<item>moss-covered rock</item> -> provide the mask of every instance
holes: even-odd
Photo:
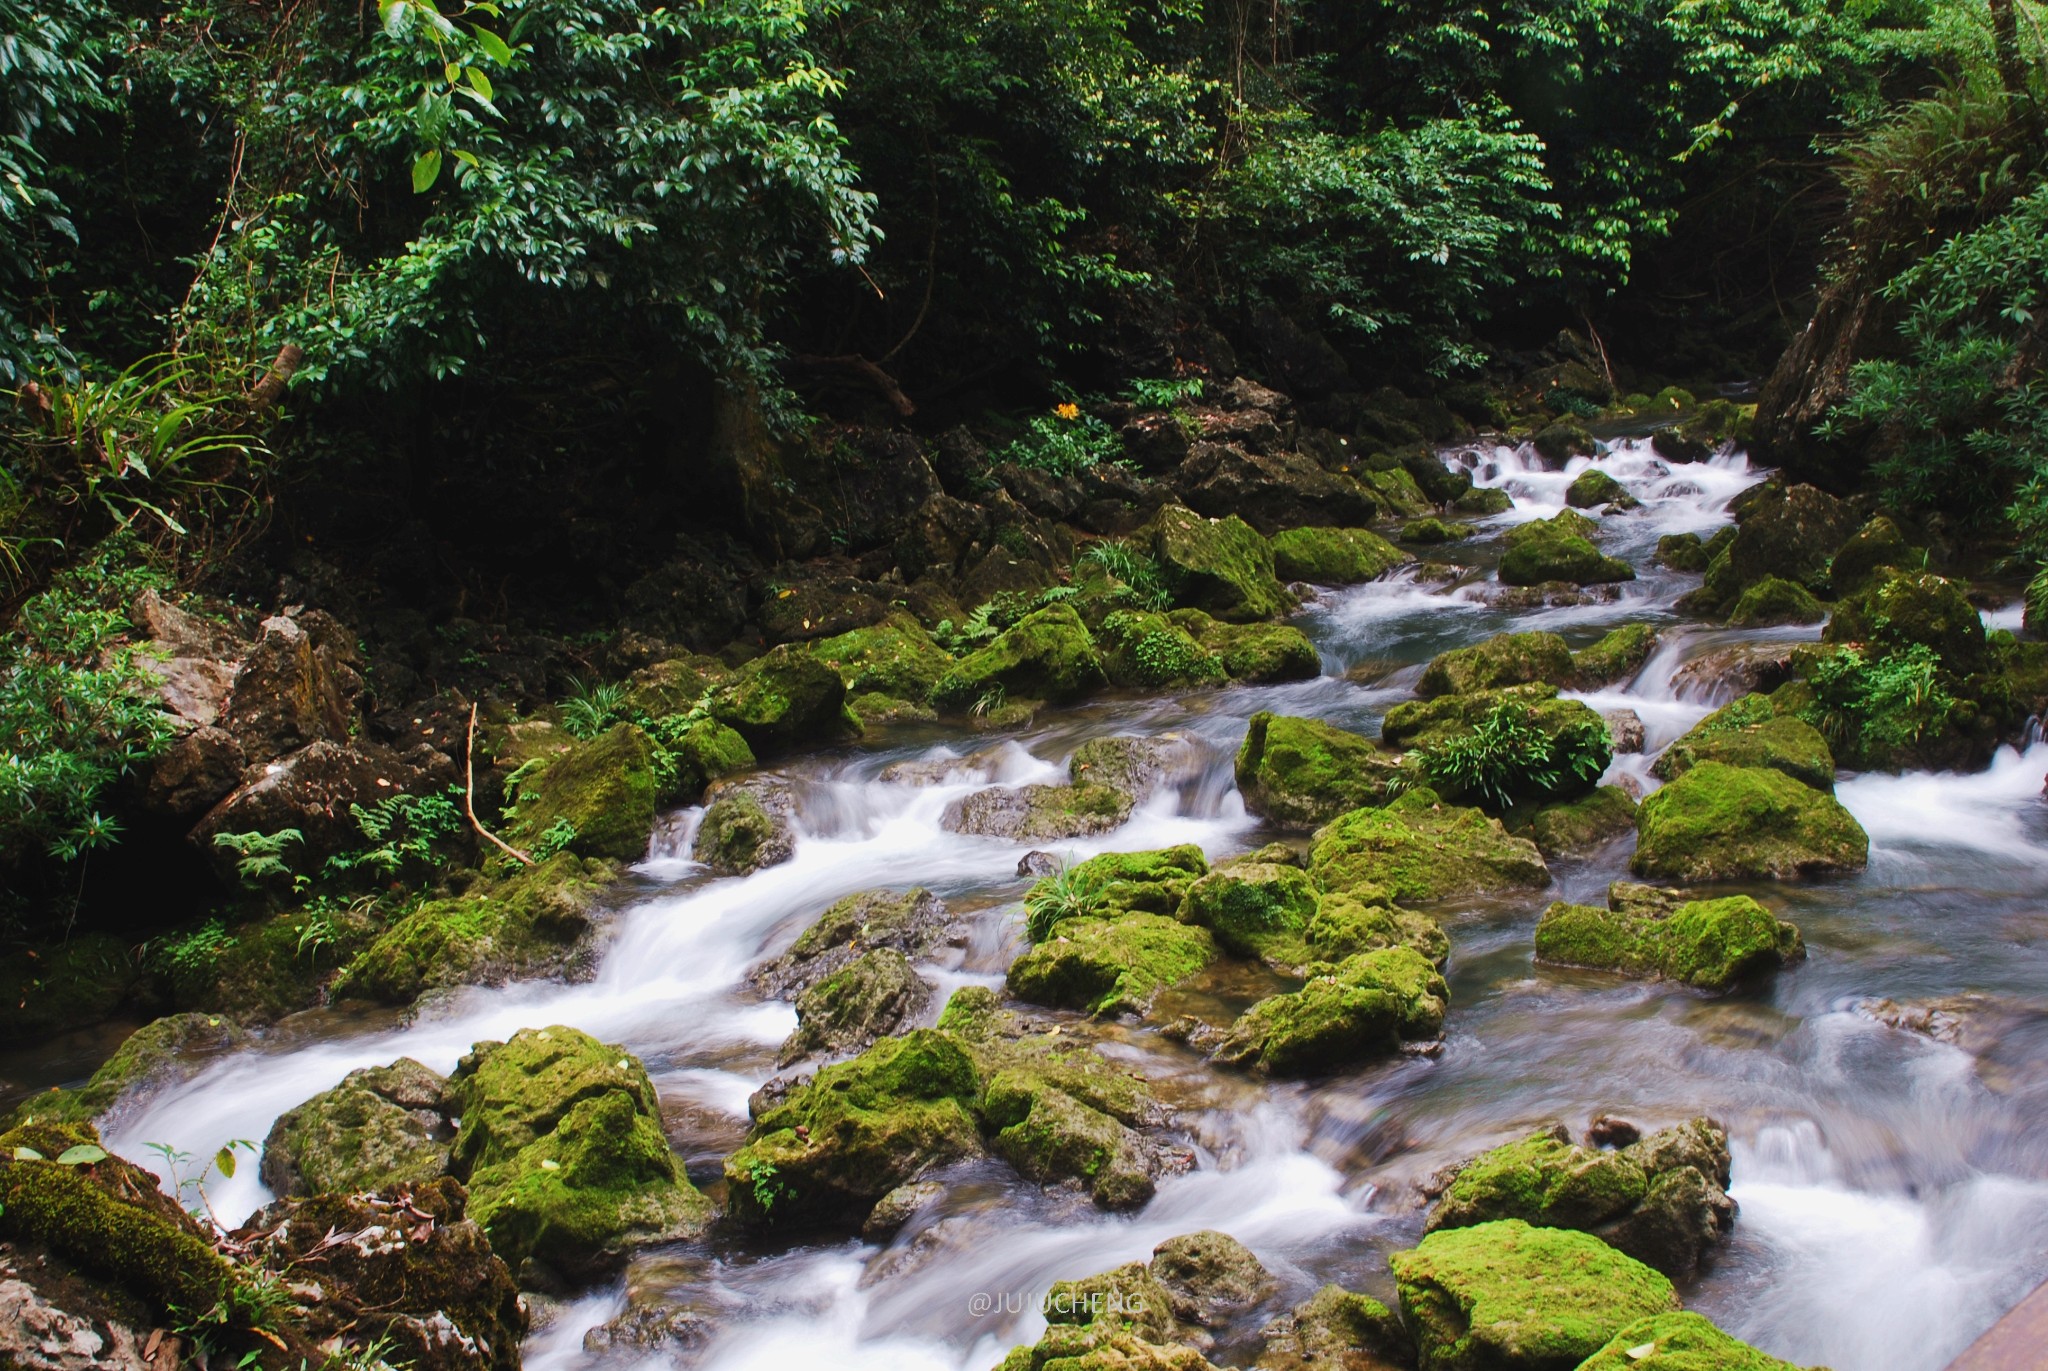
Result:
[[[1201,849],[1191,843],[1168,848],[1126,853],[1103,853],[1073,866],[1066,874],[1067,888],[1078,897],[1084,914],[1089,917],[1107,917],[1118,913],[1141,912],[1173,916],[1181,908],[1188,886],[1211,869]],[[1058,880],[1049,876],[1035,884],[1025,897],[1027,908],[1054,894]]]
[[[1560,465],[1573,457],[1594,455],[1599,447],[1582,420],[1572,415],[1567,415],[1540,429],[1531,440],[1536,451],[1551,463]]]
[[[1391,1256],[1403,1313],[1416,1336],[1422,1371],[1571,1371],[1606,1344],[1623,1326],[1677,1308],[1677,1296],[1667,1278],[1589,1235],[1566,1229],[1536,1228],[1512,1219],[1429,1234],[1417,1248]]]
[[[452,1167],[470,1186],[470,1213],[489,1235],[492,1247],[517,1269],[529,1259],[572,1279],[617,1267],[634,1246],[696,1238],[708,1227],[712,1207],[682,1173],[661,1129],[658,1101],[643,1066],[620,1047],[604,1044],[574,1028],[559,1026],[521,1031],[505,1042],[478,1043],[448,1081],[447,1097],[462,1121],[452,1149]]]
[[[1385,807],[1361,809],[1332,822],[1315,834],[1308,870],[1322,891],[1340,893],[1364,886],[1382,888],[1396,901],[1425,901],[1513,888],[1542,888],[1551,878],[1539,852],[1531,842],[1508,835],[1499,822],[1474,809],[1445,805],[1432,790],[1417,787]]]
[[[1638,808],[1636,800],[1618,786],[1600,786],[1578,799],[1547,805],[1531,815],[1528,834],[1547,859],[1590,854],[1634,830]]]
[[[1145,535],[1163,576],[1178,605],[1202,609],[1216,618],[1237,623],[1275,619],[1295,609],[1295,601],[1275,575],[1273,552],[1266,539],[1236,515],[1210,520],[1179,505],[1168,505],[1154,518]]]
[[[1436,921],[1427,915],[1399,908],[1383,890],[1365,886],[1346,893],[1321,895],[1302,937],[1312,960],[1335,964],[1362,953],[1403,946],[1417,952],[1441,969],[1448,959],[1450,942]]]
[[[1775,481],[1744,493],[1737,504],[1738,524],[1734,538],[1708,564],[1703,591],[1705,600],[1731,607],[1746,588],[1768,576],[1792,582],[1819,594],[1829,592],[1828,567],[1833,553],[1859,526],[1848,504],[1809,485],[1785,486]]]
[[[982,1126],[988,1132],[990,1147],[1028,1179],[1044,1183],[1071,1179],[1084,1184],[1100,1207],[1113,1210],[1135,1208],[1153,1197],[1154,1183],[1135,1136],[1123,1121],[1059,1088],[1052,1076],[1025,1064],[996,1070],[981,1095]]]
[[[1637,503],[1624,486],[1610,474],[1595,468],[1589,468],[1572,481],[1566,491],[1566,503],[1570,508],[1585,509],[1619,503],[1625,507],[1632,507]]]
[[[1924,564],[1924,554],[1911,546],[1890,519],[1878,514],[1868,521],[1836,550],[1830,562],[1829,577],[1834,593],[1842,598],[1852,596],[1863,590],[1882,569],[1909,570]]]
[[[1557,964],[1613,970],[1636,977],[1665,977],[1702,989],[1724,989],[1750,972],[1804,958],[1804,947],[1798,930],[1746,895],[1688,902],[1666,910],[1605,909],[1559,902],[1551,904],[1539,922],[1535,937],[1537,959]]]
[[[1647,661],[1657,647],[1661,635],[1654,625],[1635,623],[1615,628],[1591,645],[1572,654],[1572,672],[1568,683],[1582,689],[1595,689],[1632,678]]]
[[[1248,809],[1276,823],[1310,829],[1361,806],[1381,804],[1394,797],[1410,778],[1396,759],[1382,752],[1372,741],[1319,720],[1288,717],[1262,712],[1253,715],[1235,763],[1235,777]]]
[[[797,937],[787,954],[755,972],[755,984],[769,994],[785,997],[798,993],[843,968],[869,949],[889,948],[915,959],[937,946],[947,922],[947,908],[935,894],[921,887],[906,891],[880,889],[855,892],[836,901]]]
[[[1592,711],[1580,701],[1561,700],[1557,688],[1544,682],[1401,702],[1389,709],[1382,722],[1381,739],[1386,746],[1400,748],[1439,747],[1470,732],[1498,708],[1510,704],[1526,711],[1526,721],[1555,738],[1568,727],[1582,722]]]
[[[932,992],[902,952],[884,946],[867,951],[804,989],[795,1004],[799,1025],[782,1046],[779,1063],[785,1065],[815,1055],[843,1055],[866,1048],[881,1037],[894,1033],[925,1010]]]
[[[796,839],[792,796],[786,786],[773,782],[725,787],[711,797],[693,842],[693,857],[719,875],[746,875],[793,858]]]
[[[712,718],[700,718],[670,731],[665,720],[652,725],[660,738],[667,760],[657,755],[658,802],[684,802],[696,800],[712,782],[754,769],[757,759],[743,736]]]
[[[479,882],[461,896],[425,901],[387,929],[344,969],[330,990],[335,998],[359,997],[392,1004],[408,1003],[429,989],[460,985],[494,985],[561,972],[575,966],[580,944],[593,925],[599,891],[614,877],[613,868],[565,852],[511,875]]]
[[[1440,1037],[1449,991],[1442,977],[1428,958],[1405,946],[1358,954],[1332,967],[1324,966],[1299,991],[1267,997],[1240,1016],[1216,1051],[1217,1061],[1290,1077],[1337,1070],[1399,1051],[1403,1043]]]
[[[810,645],[811,655],[840,675],[849,701],[869,694],[907,702],[923,702],[953,663],[953,657],[935,643],[921,625],[909,615],[897,613],[881,624],[818,640]]]
[[[1261,1331],[1265,1347],[1256,1364],[1260,1371],[1392,1371],[1414,1365],[1414,1345],[1399,1317],[1379,1301],[1328,1283],[1309,1299]]]
[[[991,698],[1036,699],[1058,702],[1076,699],[1100,689],[1107,679],[1093,638],[1073,607],[1058,603],[1028,615],[984,647],[955,663],[937,682],[930,696],[933,705],[943,711],[964,712]]]
[[[1298,528],[1276,533],[1271,540],[1275,574],[1284,581],[1299,581],[1322,585],[1347,585],[1373,580],[1414,557],[1366,529]]]
[[[1318,891],[1306,872],[1297,867],[1262,863],[1237,863],[1198,879],[1189,886],[1179,917],[1181,921],[1209,929],[1223,948],[1243,956],[1257,956],[1264,941],[1273,935],[1300,935],[1316,911]]]
[[[1198,644],[1192,636],[1161,614],[1123,609],[1107,615],[1097,632],[1105,672],[1112,685],[1151,689],[1186,688],[1220,684],[1227,678],[1220,656]]]
[[[1685,533],[1661,536],[1658,542],[1655,556],[1659,563],[1674,570],[1698,573],[1704,573],[1733,541],[1737,534],[1737,525],[1729,524],[1718,529],[1704,541],[1697,533]]]
[[[645,854],[654,823],[657,784],[652,743],[645,733],[631,724],[619,724],[596,738],[523,770],[515,784],[515,815],[506,836],[518,846],[529,847],[547,839],[550,846],[590,857],[633,862]]]
[[[1560,581],[1583,585],[1623,582],[1635,580],[1634,569],[1626,562],[1601,553],[1583,529],[1589,521],[1569,509],[1550,520],[1527,523],[1510,530],[1503,540],[1507,548],[1499,567],[1500,583],[1511,586],[1529,586]]]
[[[1580,1364],[1576,1371],[1802,1371],[1797,1365],[1772,1357],[1724,1332],[1703,1316],[1689,1312],[1666,1312],[1626,1325],[1600,1350]]]
[[[1820,733],[1796,717],[1779,714],[1767,696],[1751,693],[1713,712],[1666,749],[1652,766],[1653,774],[1666,781],[1674,780],[1701,762],[1712,761],[1740,767],[1762,767],[1776,770],[1816,789],[1833,792],[1836,760]]]
[[[1833,798],[1773,769],[1702,762],[1644,801],[1638,815],[1638,847],[1630,866],[1638,876],[1694,881],[1770,878],[1786,879],[1862,869],[1868,861],[1868,836],[1852,815]]]
[[[1036,844],[1109,832],[1127,822],[1134,806],[1134,797],[1128,792],[1092,782],[1078,785],[1032,785],[1020,787],[994,787],[973,793],[951,803],[941,817],[941,826],[948,831]]]
[[[1427,1218],[1426,1233],[1513,1218],[1537,1227],[1568,1228],[1592,1233],[1616,1249],[1676,1280],[1691,1279],[1705,1257],[1732,1229],[1736,1206],[1727,1194],[1731,1161],[1726,1132],[1712,1119],[1698,1118],[1613,1150],[1574,1145],[1562,1123],[1481,1154],[1460,1167]]]
[[[1476,487],[1453,500],[1450,507],[1454,512],[1471,517],[1489,517],[1507,512],[1513,507],[1512,497],[1506,490],[1495,487]]]
[[[1867,650],[1881,657],[1917,644],[1931,649],[1949,671],[1961,677],[1983,669],[1987,659],[1987,638],[1981,615],[1970,603],[1961,584],[1933,574],[1875,572],[1859,593],[1839,603],[1823,632],[1823,641],[1867,644]]]
[[[448,1125],[444,1078],[408,1057],[389,1065],[351,1071],[340,1084],[283,1113],[274,1123],[263,1145],[261,1178],[280,1197],[326,1193],[346,1194],[425,1184],[447,1172],[453,1129]]]
[[[81,1088],[48,1090],[22,1101],[13,1112],[12,1123],[83,1123],[108,1117],[129,1096],[196,1075],[213,1057],[242,1046],[248,1036],[233,1020],[224,1016],[189,1012],[158,1018],[133,1032]]]
[[[1227,1235],[1210,1231],[1173,1237],[1157,1247],[1149,1264],[1133,1263],[1080,1280],[1056,1282],[1043,1302],[1048,1327],[1038,1344],[1013,1349],[996,1371],[1215,1371],[1200,1353],[1214,1342],[1212,1331],[1255,1307],[1273,1289],[1273,1279],[1250,1251]],[[1333,1310],[1327,1332],[1333,1337],[1343,1337],[1342,1315]],[[1326,1325],[1315,1321],[1313,1339]]]
[[[758,1115],[745,1145],[724,1162],[730,1216],[747,1227],[831,1225],[857,1227],[881,1197],[929,1168],[982,1151],[977,1122],[979,1083],[973,1061],[952,1035],[934,1030],[917,1030],[903,1036],[885,1039],[849,1062],[829,1066]]]
[[[1428,698],[1534,683],[1563,684],[1572,679],[1575,669],[1573,657],[1563,638],[1550,632],[1503,633],[1474,645],[1441,653],[1429,663],[1417,685],[1417,695]]]
[[[1314,679],[1322,673],[1321,657],[1302,631],[1284,623],[1226,624],[1197,609],[1174,610],[1167,618],[1187,631],[1201,646],[1217,655],[1231,680],[1251,684]]]
[[[845,708],[847,686],[840,672],[819,658],[810,644],[785,643],[742,665],[731,680],[714,691],[709,708],[713,717],[742,735],[755,753],[765,757],[842,740],[859,732]]]
[[[0,1037],[22,1045],[73,1028],[85,1027],[114,1016],[133,994],[141,974],[123,941],[110,935],[81,933],[63,942],[12,951],[0,965]]]
[[[1397,536],[1403,543],[1420,546],[1434,546],[1471,537],[1477,532],[1475,526],[1431,516],[1409,521],[1399,531]]]
[[[1206,928],[1190,926],[1166,915],[1134,911],[1116,917],[1071,919],[1057,923],[1049,937],[1020,956],[1008,969],[1007,984],[1011,994],[1028,1003],[1081,1010],[1098,1015],[1145,1012],[1157,993],[1206,968],[1218,955],[1215,940]]]
[[[1399,518],[1429,515],[1433,504],[1409,470],[1396,466],[1388,469],[1368,469],[1357,472],[1358,479],[1370,489],[1389,515]]]
[[[1804,586],[1772,576],[1765,576],[1743,590],[1728,613],[1728,623],[1735,627],[1760,627],[1777,625],[1818,623],[1827,617],[1827,611]]]

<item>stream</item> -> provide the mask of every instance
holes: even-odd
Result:
[[[542,1371],[631,1364],[648,1353],[586,1353],[583,1334],[623,1309],[628,1288],[707,1320],[708,1342],[636,1364],[733,1368],[815,1366],[982,1371],[1043,1330],[1037,1300],[1051,1283],[1143,1259],[1164,1237],[1217,1227],[1251,1246],[1297,1302],[1327,1280],[1392,1299],[1386,1255],[1418,1240],[1424,1211],[1415,1186],[1443,1166],[1556,1117],[1579,1130],[1597,1113],[1619,1113],[1648,1128],[1711,1113],[1734,1139],[1735,1235],[1684,1301],[1775,1356],[1852,1371],[1936,1371],[2048,1273],[2048,952],[2039,894],[2048,884],[2048,744],[2037,742],[1978,773],[1844,776],[1838,794],[1873,839],[1869,870],[1852,880],[1747,888],[1804,931],[1806,963],[1726,997],[1532,965],[1532,929],[1551,898],[1592,900],[1627,868],[1629,838],[1587,860],[1555,863],[1551,892],[1436,907],[1452,941],[1452,1003],[1443,1051],[1309,1083],[1265,1083],[1215,1069],[1146,1025],[1106,1025],[1098,1045],[1151,1078],[1199,1160],[1135,1215],[1104,1215],[1080,1195],[1039,1189],[992,1160],[952,1167],[947,1197],[884,1247],[851,1239],[787,1246],[715,1238],[711,1246],[641,1255],[624,1280],[574,1297],[528,1339],[526,1364]],[[1549,472],[1529,453],[1487,447],[1444,454],[1514,499],[1513,509],[1430,555],[1465,568],[1453,581],[1393,577],[1320,596],[1299,618],[1326,663],[1315,682],[1083,704],[1010,736],[934,727],[787,765],[799,789],[801,837],[793,860],[744,878],[716,879],[685,857],[694,813],[667,822],[635,876],[594,980],[463,991],[424,1002],[409,1019],[315,1011],[119,1116],[108,1145],[138,1160],[158,1141],[204,1156],[233,1138],[262,1139],[276,1116],[356,1069],[409,1055],[445,1073],[474,1042],[558,1022],[628,1046],[654,1075],[671,1138],[701,1185],[744,1136],[747,1096],[771,1075],[794,1010],[756,997],[746,979],[840,895],[869,887],[925,885],[943,897],[967,933],[923,971],[941,990],[1000,983],[1022,942],[1020,846],[940,829],[947,803],[981,786],[1060,779],[1073,748],[1096,735],[1178,733],[1202,745],[1205,767],[1110,834],[1058,848],[1064,857],[1195,842],[1214,860],[1269,840],[1235,792],[1231,758],[1255,710],[1314,716],[1371,734],[1434,654],[1511,628],[1555,630],[1577,648],[1624,621],[1667,624],[1664,643],[1633,682],[1584,696],[1596,709],[1634,708],[1646,722],[1648,755],[1617,757],[1613,769],[1650,785],[1648,757],[1724,700],[1673,686],[1684,662],[1730,642],[1814,637],[1818,629],[1733,630],[1686,624],[1671,607],[1699,579],[1650,564],[1659,535],[1719,528],[1731,497],[1763,477],[1739,452],[1678,466],[1625,439],[1594,459],[1643,503],[1603,519],[1602,549],[1635,563],[1641,576],[1608,602],[1510,611],[1489,603],[1501,527],[1554,514],[1587,458]],[[1868,999],[1922,1000],[1974,996],[1955,1044],[1886,1026],[1857,1006]],[[213,1208],[232,1223],[268,1199],[253,1165],[208,1188]],[[892,783],[881,773],[903,760],[952,762],[939,784]],[[1161,1002],[1160,1022],[1227,991],[1180,991]],[[1245,1365],[1257,1354],[1255,1329],[1211,1359]]]

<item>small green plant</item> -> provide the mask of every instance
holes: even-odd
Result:
[[[1859,766],[1887,764],[1900,752],[1945,729],[1957,703],[1944,684],[1939,657],[1925,644],[1915,643],[1881,657],[1872,657],[1857,648],[1842,647],[1820,658],[1807,673],[1815,700],[1801,713],[1805,721],[1820,731],[1843,763]]]
[[[1053,874],[1038,881],[1027,895],[1025,905],[1027,936],[1033,944],[1045,942],[1059,923],[1069,919],[1089,916],[1096,911],[1100,893],[1093,882],[1081,874],[1080,868],[1063,862]]]
[[[1499,807],[1553,792],[1570,780],[1584,782],[1600,775],[1611,758],[1611,743],[1605,723],[1596,719],[1575,721],[1553,736],[1537,724],[1529,707],[1505,702],[1494,707],[1476,727],[1441,744],[1414,748],[1414,756],[1433,785],[1456,794],[1474,794]]]
[[[303,843],[303,833],[297,828],[286,828],[270,835],[257,832],[233,833],[216,833],[213,846],[235,853],[237,875],[245,884],[256,885],[272,877],[289,877],[293,874],[285,856],[286,848]]]
[[[1127,397],[1135,404],[1150,408],[1169,408],[1190,400],[1200,399],[1204,395],[1205,383],[1199,376],[1178,378],[1140,379],[1132,381],[1127,388]]]
[[[1059,404],[1050,414],[1037,416],[1030,421],[1025,434],[997,451],[996,460],[1043,472],[1058,478],[1070,477],[1102,463],[1118,460],[1124,453],[1121,438],[1107,423],[1070,401]]]
[[[579,836],[577,828],[572,821],[564,817],[558,819],[538,836],[531,846],[530,855],[537,861],[543,861],[569,848]]]
[[[149,942],[145,960],[155,970],[175,980],[208,973],[222,956],[237,945],[237,938],[227,932],[220,919],[212,918],[190,932],[164,935]]]
[[[625,721],[627,717],[626,688],[621,682],[590,684],[572,676],[570,682],[571,694],[559,705],[564,729],[580,740],[593,739],[616,723]]]
[[[1092,543],[1077,559],[1078,567],[1098,569],[1122,591],[1117,597],[1140,609],[1163,610],[1171,605],[1172,598],[1155,559],[1125,540],[1113,538]]]
[[[1006,688],[1000,683],[995,683],[987,688],[974,702],[970,708],[970,714],[975,718],[984,719],[1000,711],[1007,702]]]
[[[366,870],[390,878],[408,864],[431,863],[437,843],[454,835],[464,825],[460,787],[451,787],[441,795],[412,796],[400,792],[369,807],[354,803],[349,808],[369,846],[331,856],[323,868],[326,875],[343,876]]]
[[[767,1162],[755,1162],[750,1167],[748,1177],[753,1197],[764,1214],[771,1213],[776,1203],[785,1198],[794,1198],[796,1192],[779,1179],[777,1168]]]
[[[237,1152],[245,1152],[252,1156],[260,1155],[260,1146],[248,1139],[234,1139],[225,1144],[209,1159],[196,1165],[192,1154],[158,1142],[145,1143],[145,1148],[163,1158],[173,1196],[193,1215],[211,1224],[217,1232],[222,1228],[213,1212],[206,1191],[207,1184],[216,1174],[223,1179],[232,1179],[238,1167]]]

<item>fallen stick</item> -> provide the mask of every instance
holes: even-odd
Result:
[[[477,833],[504,852],[528,867],[536,864],[530,855],[511,846],[487,830],[478,819],[474,807],[474,746],[479,706],[473,701],[469,725],[465,759],[467,778],[465,793],[465,807],[470,823]]]

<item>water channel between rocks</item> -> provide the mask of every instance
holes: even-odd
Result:
[[[1873,839],[1869,870],[1854,879],[1752,890],[1804,932],[1810,959],[1767,983],[1724,997],[1532,965],[1532,929],[1550,898],[1590,898],[1626,871],[1631,839],[1555,870],[1551,892],[1437,907],[1452,942],[1452,1004],[1443,1051],[1308,1084],[1270,1084],[1216,1070],[1145,1025],[1111,1029],[1101,1049],[1153,1079],[1199,1159],[1134,1216],[1111,1216],[986,1161],[955,1170],[947,1198],[889,1244],[724,1245],[641,1256],[624,1281],[581,1294],[527,1342],[526,1364],[549,1371],[601,1364],[582,1336],[623,1307],[627,1284],[710,1330],[676,1365],[736,1367],[986,1368],[1044,1327],[1030,1307],[1051,1283],[1145,1257],[1166,1236],[1215,1227],[1250,1245],[1298,1300],[1329,1279],[1391,1299],[1386,1254],[1417,1241],[1423,1214],[1415,1186],[1443,1166],[1554,1117],[1578,1127],[1605,1111],[1653,1126],[1708,1112],[1730,1128],[1739,1216],[1734,1237],[1685,1302],[1771,1354],[1846,1371],[1933,1371],[2048,1273],[2048,949],[2040,901],[2048,882],[2047,744],[1975,774],[1846,777],[1838,793]],[[1022,943],[1017,845],[942,831],[947,803],[982,786],[1059,779],[1075,746],[1099,735],[1178,733],[1202,745],[1206,767],[1107,836],[1063,846],[1063,856],[1198,842],[1213,860],[1267,840],[1236,794],[1230,761],[1254,711],[1313,716],[1370,734],[1433,654],[1512,628],[1554,630],[1579,647],[1623,621],[1668,625],[1663,645],[1632,683],[1583,698],[1641,714],[1651,755],[1724,700],[1673,689],[1683,662],[1727,642],[1802,634],[1687,626],[1671,607],[1698,580],[1651,564],[1657,536],[1725,524],[1729,499],[1761,477],[1739,453],[1674,467],[1637,442],[1619,442],[1593,462],[1624,483],[1643,508],[1604,517],[1602,547],[1640,572],[1611,602],[1511,611],[1489,603],[1500,526],[1555,513],[1585,458],[1558,472],[1505,449],[1446,454],[1514,497],[1514,508],[1435,554],[1468,569],[1457,581],[1422,583],[1411,572],[1322,596],[1299,620],[1323,653],[1326,674],[1312,682],[1075,707],[1011,737],[936,729],[886,748],[811,757],[785,768],[799,784],[801,836],[794,859],[745,878],[713,879],[660,836],[592,981],[468,991],[424,1006],[408,1026],[316,1013],[121,1116],[109,1142],[131,1158],[158,1140],[203,1156],[232,1138],[262,1139],[275,1117],[355,1069],[408,1055],[444,1072],[476,1041],[558,1022],[628,1046],[654,1074],[673,1140],[701,1182],[744,1135],[747,1095],[771,1075],[794,1012],[749,990],[747,976],[838,896],[868,887],[926,885],[944,898],[969,932],[924,972],[944,994],[966,983],[996,987]],[[1981,995],[1971,1030],[1954,1045],[1880,1025],[1858,1003]],[[252,1166],[211,1190],[214,1209],[232,1222],[268,1198]],[[881,781],[891,762],[954,759],[960,766],[934,786]],[[1646,754],[1613,764],[1648,783]],[[1247,1362],[1253,1347],[1224,1344],[1215,1359]]]

